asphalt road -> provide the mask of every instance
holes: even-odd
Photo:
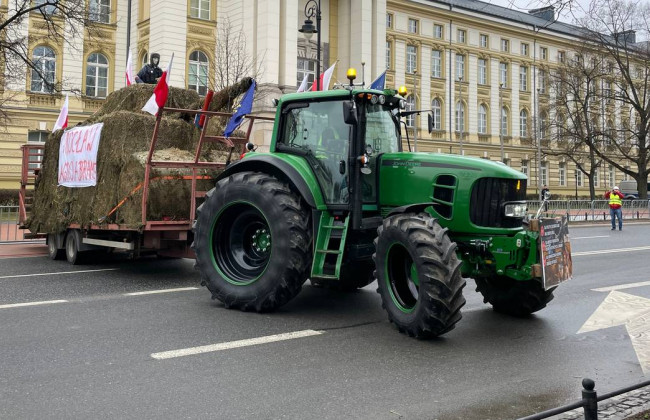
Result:
[[[609,295],[631,297],[650,310],[650,224],[627,224],[622,232],[611,232],[607,226],[573,228],[574,278],[557,289],[555,299],[546,309],[525,320],[496,314],[474,290],[473,280],[468,281],[463,319],[454,330],[437,340],[418,341],[400,334],[388,322],[373,284],[351,295],[305,286],[298,297],[274,314],[258,314],[227,310],[199,286],[199,277],[190,260],[105,260],[79,267],[41,257],[0,259],[0,419],[46,418],[87,419],[119,418],[256,419],[510,419],[578,400],[583,376],[593,378],[600,393],[649,379],[641,367],[650,343],[643,348],[643,336],[633,344],[625,324],[576,334]],[[156,360],[151,354],[221,344],[205,353]],[[239,341],[293,332],[299,332],[295,338],[252,345]],[[624,289],[601,291],[592,289],[640,283]],[[601,311],[600,322],[617,314]],[[126,294],[168,289],[168,293]],[[41,303],[33,306],[14,306],[26,303]]]

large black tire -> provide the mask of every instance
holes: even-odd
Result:
[[[553,294],[554,288],[545,291],[540,281],[535,280],[525,281],[517,281],[504,276],[495,276],[490,278],[476,278],[477,291],[483,295],[484,299],[484,303],[490,303],[495,311],[501,313],[521,317],[527,316],[542,309],[554,298]]]
[[[400,332],[422,339],[437,337],[453,329],[461,317],[460,309],[466,303],[462,293],[465,283],[460,273],[460,262],[456,255],[456,244],[449,239],[446,228],[442,228],[435,219],[426,213],[406,213],[388,217],[378,231],[378,236],[375,242],[376,252],[373,257],[377,268],[375,273],[378,283],[378,291],[382,299],[382,305],[388,314],[389,320],[395,324]]]
[[[77,231],[71,229],[68,232],[65,239],[65,255],[68,262],[73,265],[77,265],[82,264],[85,260],[86,252],[80,251],[80,236]]]
[[[351,261],[341,267],[340,280],[320,279],[311,279],[312,286],[321,287],[343,292],[352,292],[362,288],[370,284],[375,280],[374,273],[374,262],[371,260]]]
[[[48,255],[50,259],[55,260],[60,260],[64,258],[65,254],[65,250],[58,248],[57,238],[58,234],[51,234],[50,232],[47,236]]]
[[[252,310],[259,312],[271,311],[285,304],[298,294],[309,273],[311,257],[311,240],[310,213],[300,196],[296,194],[285,184],[267,174],[248,172],[242,172],[230,176],[218,182],[217,187],[207,193],[205,201],[197,210],[197,218],[194,228],[194,240],[192,247],[196,255],[196,267],[200,272],[203,284],[211,291],[213,299],[218,299],[228,308],[237,308],[245,311]]]

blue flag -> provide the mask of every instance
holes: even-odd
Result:
[[[224,137],[228,138],[242,123],[245,116],[250,113],[252,109],[254,93],[256,86],[255,80],[253,80],[251,86],[245,94],[241,102],[237,108],[229,121],[227,125],[224,133]]]
[[[380,90],[384,90],[385,86],[386,76],[386,71],[383,72],[383,73],[374,80],[370,86],[370,89]]]

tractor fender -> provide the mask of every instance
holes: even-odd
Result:
[[[392,209],[388,215],[388,217],[399,214],[410,213],[408,212],[418,213],[423,212],[427,207],[431,207],[436,205],[436,203],[430,202],[428,203],[417,203],[399,207]]]
[[[230,165],[217,177],[216,181],[223,179],[235,173],[246,171],[261,172],[266,173],[275,177],[282,181],[289,183],[293,189],[299,193],[310,207],[316,208],[317,206],[314,194],[304,179],[300,174],[292,165],[281,159],[270,155],[260,155],[248,157],[236,163]]]

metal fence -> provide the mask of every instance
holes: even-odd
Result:
[[[568,216],[570,221],[598,221],[609,220],[610,216],[609,211],[609,205],[607,200],[548,200],[542,212],[542,216],[554,217],[555,216]],[[650,200],[624,200],[622,206],[624,219],[650,219]],[[541,205],[540,201],[527,201],[528,213],[535,214]]]
[[[24,237],[25,230],[19,228],[18,221],[19,223],[19,206],[0,206],[0,243],[22,241],[26,240]]]

